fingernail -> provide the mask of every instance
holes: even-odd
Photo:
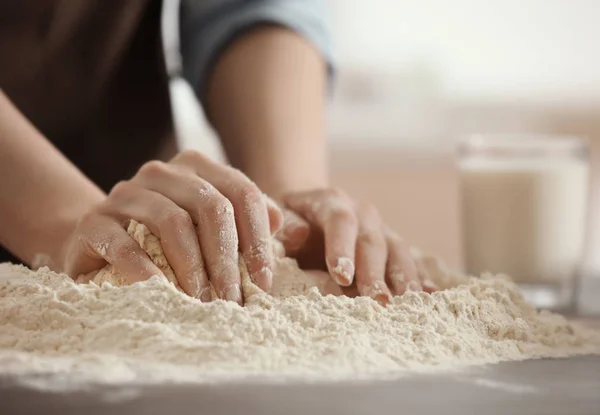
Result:
[[[352,283],[355,271],[354,264],[352,260],[346,257],[338,257],[336,266],[330,271],[333,278],[338,285],[345,286],[350,286]]]
[[[381,305],[385,307],[389,304],[392,298],[391,294],[389,290],[385,284],[380,282],[376,282],[366,290],[369,297],[376,301]]]
[[[242,300],[242,296],[239,284],[233,284],[226,289],[225,294],[224,296],[226,300],[235,302],[239,304],[241,304]]]
[[[200,293],[199,297],[202,302],[208,302],[212,301],[211,292],[210,286],[203,288],[200,292]]]
[[[379,294],[378,294],[370,298],[372,298],[379,303],[381,306],[386,307],[388,306],[391,301],[391,296],[387,294],[383,293]]]
[[[435,291],[439,290],[439,288],[432,280],[428,279],[424,280],[423,279],[422,285],[424,289],[431,291]]]
[[[413,292],[422,291],[422,287],[421,284],[416,281],[412,280],[413,281],[409,281],[406,285],[406,291],[411,291]]]
[[[401,272],[393,273],[391,279],[394,289],[397,295],[399,295],[403,294],[406,290],[405,274],[404,273],[400,271]]]

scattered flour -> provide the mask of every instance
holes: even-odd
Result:
[[[163,271],[168,279],[156,276],[147,281],[120,287],[120,277],[109,267],[77,284],[68,277],[43,268],[35,272],[24,267],[7,264],[0,264],[0,375],[17,376],[45,375],[95,383],[116,382],[208,381],[241,376],[268,376],[330,379],[396,375],[415,370],[434,370],[503,361],[600,353],[600,332],[570,322],[560,315],[538,311],[526,303],[516,287],[507,277],[486,275],[479,278],[471,278],[449,271],[435,258],[419,255],[419,259],[441,290],[432,294],[412,291],[395,298],[386,309],[367,297],[351,298],[342,295],[339,287],[323,274],[302,272],[291,259],[278,257],[275,272],[273,295],[266,294],[251,283],[242,263],[244,307],[219,300],[205,304],[184,294],[178,288],[157,240],[143,225],[132,223],[128,230]]]

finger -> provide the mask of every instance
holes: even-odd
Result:
[[[153,163],[140,169],[140,174],[132,179],[148,189],[159,193],[171,200],[188,213],[196,225],[199,244],[209,280],[220,298],[236,302],[242,305],[241,283],[238,262],[238,239],[233,208],[231,204],[214,186],[197,176],[173,167],[164,163],[158,164]]]
[[[414,260],[417,270],[418,277],[422,287],[424,291],[431,294],[432,293],[439,290],[439,288],[431,278],[429,273],[421,261]]]
[[[285,219],[282,210],[275,201],[265,194],[264,196],[268,211],[269,218],[270,230],[272,235],[276,234],[282,227],[284,224]]]
[[[136,282],[146,280],[155,275],[164,276],[162,272],[150,259],[137,242],[133,240],[120,223],[111,218],[99,214],[94,211],[82,218],[78,227],[82,231],[76,242],[77,246],[70,253],[66,261],[65,269],[69,276],[85,269],[84,263],[90,259],[95,260],[101,259],[112,265],[117,272],[130,284]]]
[[[285,201],[288,207],[298,213],[310,223],[322,230],[324,234],[326,263],[331,276],[340,286],[348,286],[352,284],[355,272],[355,258],[356,240],[358,233],[358,222],[351,201],[343,194],[334,190],[322,190],[294,194],[286,197]]]
[[[241,305],[243,301],[241,287],[241,277],[239,268],[238,237],[235,224],[234,210],[230,202],[224,197],[220,195],[206,200],[200,207],[199,227],[200,231],[200,242],[211,280],[219,298],[235,302]]]
[[[400,295],[404,293],[408,290],[413,291],[419,291],[422,289],[419,278],[416,264],[410,253],[410,249],[403,239],[396,234],[388,230],[386,236],[388,255],[386,274],[386,278],[395,294]]]
[[[173,270],[181,288],[190,296],[206,301],[210,301],[210,284],[205,270],[195,227],[189,214],[170,199],[159,193],[138,186],[130,182],[122,182],[113,188],[109,196],[109,202],[102,210],[109,215],[124,220],[133,219],[147,226],[152,233],[159,239],[166,259]]]
[[[375,208],[371,205],[367,205],[359,208],[359,232],[356,244],[356,283],[358,291],[361,295],[368,296],[379,302],[381,305],[386,306],[391,300],[391,293],[385,282],[387,253],[387,246],[383,231],[383,225],[379,216]]]
[[[295,254],[306,244],[310,234],[310,224],[292,211],[288,209],[283,210],[284,224],[280,230],[276,233],[276,237],[283,245],[286,253],[289,257]]]
[[[268,292],[271,288],[272,278],[273,257],[270,246],[271,229],[266,199],[256,185],[240,171],[218,163],[197,152],[183,152],[171,162],[176,165],[192,168],[195,174],[209,182],[224,196],[231,202],[235,216],[235,220],[239,242],[239,246],[251,278],[260,288]]]

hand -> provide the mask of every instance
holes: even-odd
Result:
[[[188,295],[210,302],[209,280],[220,298],[242,303],[238,262],[238,250],[242,254],[252,279],[265,291],[270,290],[272,279],[272,255],[269,245],[270,236],[281,226],[283,218],[281,213],[249,178],[237,170],[218,163],[193,150],[180,154],[168,163],[152,161],[144,165],[132,179],[118,183],[104,200],[81,217],[67,243],[62,258],[63,268],[69,275],[76,276],[98,269],[108,262],[132,282],[163,274],[124,229],[130,218],[143,223],[159,238],[166,257],[173,269],[179,284]]]
[[[426,271],[411,255],[409,245],[400,237],[385,226],[376,208],[370,204],[358,204],[339,189],[322,189],[290,194],[282,198],[285,219],[283,228],[277,233],[277,237],[284,245],[287,255],[296,257],[301,267],[309,269],[322,269],[327,270],[336,283],[343,287],[354,285],[359,295],[369,296],[384,305],[388,304],[392,294],[399,295],[408,290],[433,292],[435,288]],[[353,290],[345,290],[346,294]]]

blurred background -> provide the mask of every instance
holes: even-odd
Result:
[[[600,0],[418,0],[329,0],[338,69],[335,90],[329,106],[330,149],[334,182],[359,198],[370,200],[378,206],[388,222],[414,245],[440,256],[452,266],[461,266],[458,190],[454,153],[456,142],[466,134],[493,132],[507,133],[526,132],[584,135],[591,139],[594,159],[600,159],[600,29]],[[188,87],[179,81],[173,83],[173,103],[181,142],[184,147],[193,147],[220,157],[220,151]],[[587,273],[600,273],[600,215],[591,214]],[[595,191],[592,200],[592,212],[600,210],[600,191]],[[594,178],[593,188],[600,187],[600,182]],[[166,23],[166,32],[173,29]]]

